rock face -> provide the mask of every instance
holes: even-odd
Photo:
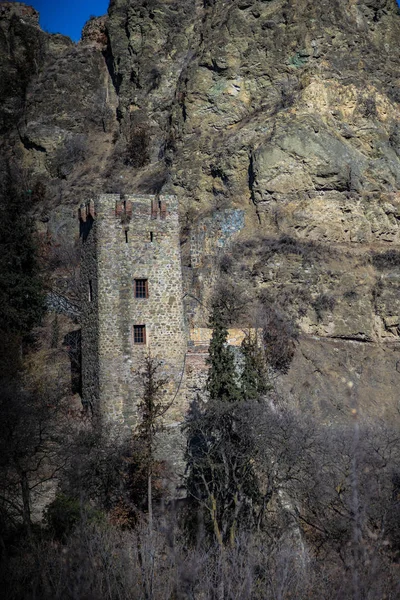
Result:
[[[382,410],[395,413],[400,373],[396,370],[400,319],[400,259],[399,236],[400,210],[400,77],[399,62],[400,14],[395,0],[154,0],[111,0],[107,18],[91,21],[84,29],[83,39],[77,46],[64,37],[41,33],[33,10],[27,20],[21,13],[24,5],[2,4],[0,15],[1,72],[14,84],[1,86],[3,153],[22,165],[31,187],[41,181],[45,191],[35,209],[55,237],[61,229],[72,231],[72,205],[99,191],[114,193],[176,193],[180,203],[185,284],[189,299],[187,311],[193,326],[205,326],[207,302],[220,275],[221,260],[230,262],[223,276],[246,295],[261,298],[297,326],[300,334],[292,367],[277,382],[285,394],[304,407],[320,389],[332,399],[337,389],[338,405],[345,407],[358,400],[377,414]],[[229,243],[217,244],[229,211],[240,216],[240,224]],[[351,399],[343,387],[342,378],[355,384]],[[330,412],[334,403],[327,400],[325,408]]]
[[[113,145],[111,140],[117,122],[115,116],[117,99],[103,50],[104,44],[94,34],[95,27],[89,22],[86,28],[84,41],[76,45],[66,36],[45,34],[38,26],[38,14],[32,9],[18,3],[2,3],[0,10],[0,116],[2,161],[0,165],[1,175],[5,170],[5,161],[11,164],[24,192],[30,189],[36,202],[34,208],[38,218],[47,223],[40,230],[56,238],[63,231],[72,236],[77,230],[71,205],[102,188],[101,171],[105,168],[106,157]]]

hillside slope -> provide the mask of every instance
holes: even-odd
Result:
[[[45,34],[37,26],[37,14],[23,5],[3,3],[0,8],[2,153],[17,165],[28,188],[37,191],[34,208],[42,235],[73,238],[75,206],[101,189],[108,192],[177,193],[180,203],[186,291],[207,305],[223,262],[223,279],[248,299],[259,297],[268,310],[299,329],[294,359],[288,373],[277,377],[277,388],[295,403],[327,415],[348,414],[348,407],[358,401],[366,411],[376,416],[397,414],[400,377],[400,250],[399,246],[400,182],[400,18],[396,0],[231,0],[111,0],[108,17],[89,21],[77,46],[65,37]],[[205,326],[207,313],[197,301],[189,300],[187,310],[191,325]],[[231,233],[220,238],[226,224]]]

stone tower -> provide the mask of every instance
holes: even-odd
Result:
[[[184,316],[177,198],[173,196],[145,196],[104,194],[80,208],[80,233],[82,241],[81,277],[82,293],[82,359],[83,401],[106,418],[133,426],[136,421],[136,408],[142,390],[140,372],[146,352],[162,361],[160,374],[169,379],[165,398],[173,403],[168,413],[168,422],[181,421],[186,344]]]

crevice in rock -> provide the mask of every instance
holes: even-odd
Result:
[[[372,339],[365,336],[365,334],[360,333],[359,335],[364,337],[357,337],[357,334],[353,335],[345,335],[339,336],[341,335],[335,336],[336,335],[329,336],[328,340],[329,339],[354,342],[361,343],[373,343]]]
[[[33,142],[26,137],[24,136],[20,136],[21,141],[24,146],[26,150],[35,150],[37,151],[46,153],[46,149],[42,146]]]
[[[256,205],[254,190],[255,177],[253,152],[251,150],[249,156],[248,177],[248,185],[250,193],[250,198],[254,205]]]
[[[255,181],[254,162],[253,153],[251,149],[249,153],[248,177],[248,185],[250,194],[250,198],[256,210],[256,213],[259,225],[261,225],[261,218],[259,213],[257,209],[257,204],[255,199],[254,186]]]
[[[106,65],[108,71],[115,90],[117,95],[119,96],[119,91],[122,83],[123,77],[121,73],[117,73],[115,69],[112,50],[111,45],[110,38],[107,31],[107,45],[106,49],[102,52]]]

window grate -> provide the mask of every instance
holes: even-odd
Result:
[[[146,279],[135,279],[134,282],[134,297],[137,298],[148,298],[148,280]]]
[[[146,329],[145,325],[134,325],[133,328],[133,340],[134,344],[145,344],[146,342]]]

